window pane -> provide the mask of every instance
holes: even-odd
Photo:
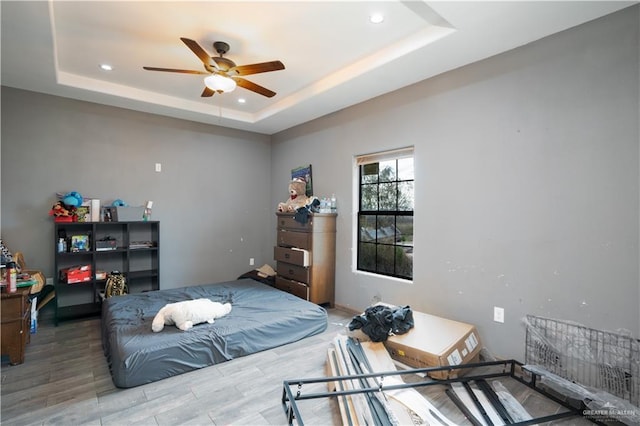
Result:
[[[374,244],[361,242],[358,247],[358,269],[362,270],[371,271],[375,271],[376,257],[376,245]]]
[[[367,184],[361,186],[361,211],[378,211],[378,184]]]
[[[389,215],[391,216],[378,216],[377,239],[378,243],[390,244],[394,244],[396,240],[397,236],[395,222],[395,216]]]
[[[408,249],[410,247],[412,253],[413,243],[413,216],[398,216],[396,222],[396,227],[397,239],[398,245],[401,245]]]
[[[398,182],[398,211],[414,211],[414,181],[409,181],[407,182]]]
[[[413,253],[408,253],[405,247],[401,247],[397,246],[395,249],[395,254],[396,268],[395,275],[407,278],[412,278],[413,262]]]
[[[390,274],[394,274],[394,246],[378,245],[377,259],[377,266],[376,270],[377,272],[389,275]]]
[[[361,183],[375,183],[378,181],[379,167],[379,163],[371,163],[373,164],[368,164],[361,166]]]
[[[392,182],[396,180],[397,173],[396,172],[396,160],[391,160],[389,161],[384,161],[379,163],[379,167],[380,171],[379,174],[379,178],[380,182]]]
[[[413,158],[411,157],[409,158],[403,158],[398,160],[398,180],[414,180],[414,171]]]
[[[396,211],[397,183],[380,183],[379,186],[379,210],[386,211]]]
[[[365,242],[371,242],[375,241],[376,237],[376,216],[360,216],[359,221],[360,241]]]

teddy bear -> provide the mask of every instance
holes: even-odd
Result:
[[[225,316],[230,312],[232,308],[230,303],[223,303],[215,302],[205,298],[200,299],[184,301],[166,304],[155,316],[152,323],[152,332],[158,332],[162,331],[165,325],[176,325],[177,328],[183,331],[187,331],[197,324],[206,322],[212,324],[215,319]]]
[[[289,191],[290,197],[286,202],[282,202],[278,204],[278,212],[295,212],[298,208],[303,207],[308,203],[309,199],[306,195],[306,183],[304,180],[295,178],[289,184]]]

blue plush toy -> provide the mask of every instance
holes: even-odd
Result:
[[[112,206],[117,207],[127,207],[128,205],[127,203],[120,199],[117,199],[113,201]]]
[[[82,195],[77,192],[73,191],[68,193],[64,195],[61,201],[68,207],[78,207],[82,205],[83,199]]]

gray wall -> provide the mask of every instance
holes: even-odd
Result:
[[[109,203],[118,197],[133,205],[141,205],[147,200],[154,200],[153,219],[161,221],[161,289],[233,279],[250,269],[249,258],[254,257],[257,265],[268,262],[272,256],[271,242],[265,230],[270,226],[270,140],[268,136],[222,128],[2,87],[1,173],[2,195],[1,236],[12,249],[24,251],[29,266],[44,270],[47,276],[52,277],[54,244],[53,219],[46,214],[56,201],[55,192],[79,191],[84,197],[97,198]],[[162,163],[162,173],[154,172],[155,163]]]
[[[612,330],[624,327],[638,337],[640,327],[639,250],[639,10],[637,6],[475,64],[445,74],[275,135],[272,150],[272,192],[283,199],[290,167],[311,162],[316,196],[337,194],[339,211],[337,247],[337,303],[360,311],[378,296],[385,301],[476,324],[489,350],[499,357],[524,358],[524,330],[522,319],[527,313],[581,322],[587,326]],[[353,250],[355,238],[354,155],[410,145],[415,145],[416,182],[414,280],[410,283],[353,272]],[[493,306],[505,307],[505,324],[493,323]]]
[[[528,313],[566,319],[603,329],[625,328],[640,335],[639,243],[639,14],[637,6],[490,59],[445,74],[273,136],[262,136],[2,87],[1,208],[2,237],[14,248],[26,251],[28,263],[52,275],[53,225],[46,213],[55,201],[54,192],[76,190],[86,196],[110,200],[121,198],[135,205],[152,198],[155,219],[162,221],[161,286],[165,288],[230,279],[249,269],[248,257],[255,257],[257,265],[272,263],[272,246],[275,239],[275,206],[286,199],[290,168],[312,163],[315,196],[337,195],[339,208],[337,254],[337,303],[361,311],[376,298],[476,324],[489,350],[502,357],[523,358],[523,316]],[[415,266],[413,283],[374,277],[353,272],[354,212],[353,156],[408,145],[415,145],[416,173]],[[492,321],[493,306],[505,307],[506,321],[503,325]],[[163,163],[162,174],[153,172],[155,162]]]

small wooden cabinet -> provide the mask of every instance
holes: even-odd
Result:
[[[1,294],[1,354],[9,356],[9,361],[11,365],[21,364],[24,362],[25,348],[30,339],[31,305],[29,297],[30,292],[30,288],[25,289],[19,289],[14,293],[7,293],[3,290]]]
[[[312,214],[308,216],[308,220],[305,224],[295,220],[294,213],[277,213],[277,244],[274,248],[274,259],[277,261],[275,287],[317,304],[327,304],[333,308],[335,300],[335,264],[336,214]]]

